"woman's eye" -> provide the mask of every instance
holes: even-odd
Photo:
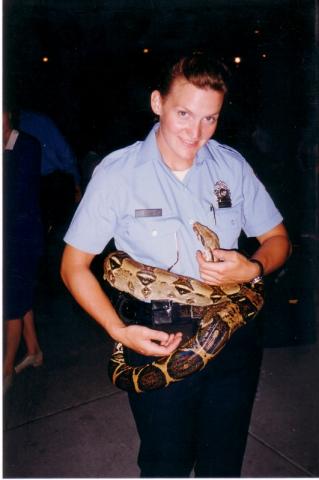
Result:
[[[185,117],[187,114],[187,112],[185,111],[178,111],[178,115],[181,117]]]
[[[206,116],[206,120],[208,123],[212,123],[211,124],[216,122],[216,118],[212,116],[208,116],[207,118]]]

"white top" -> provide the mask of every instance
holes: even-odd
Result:
[[[190,168],[187,169],[179,171],[176,170],[172,170],[173,174],[181,181],[183,181],[186,175],[190,169]]]

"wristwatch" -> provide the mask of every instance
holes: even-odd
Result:
[[[254,285],[259,282],[262,281],[264,274],[264,268],[262,262],[254,258],[249,258],[250,262],[256,263],[259,267],[260,268],[260,272],[259,275],[252,279],[250,282],[251,285]]]

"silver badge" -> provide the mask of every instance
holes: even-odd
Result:
[[[220,208],[230,208],[232,205],[231,200],[231,196],[229,188],[226,184],[226,183],[220,180],[220,181],[216,182],[215,186],[214,187],[214,193],[216,197],[219,209]]]

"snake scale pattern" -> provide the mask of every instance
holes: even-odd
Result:
[[[189,277],[183,276],[158,268],[142,264],[134,260],[124,252],[117,251],[108,255],[104,262],[104,278],[114,287],[122,292],[126,292],[143,301],[156,300],[171,300],[177,303],[203,307],[203,315],[196,333],[193,337],[181,343],[179,347],[168,356],[159,358],[143,366],[130,366],[125,361],[122,343],[115,343],[114,350],[109,362],[108,373],[113,384],[124,390],[139,393],[166,387],[173,383],[181,380],[187,376],[203,369],[222,349],[235,331],[257,315],[264,303],[263,281],[253,284],[248,283],[217,286],[211,286]],[[195,221],[193,228],[195,233],[203,245],[203,252],[206,260],[214,261],[213,249],[219,247],[219,240],[215,233],[205,226]]]

